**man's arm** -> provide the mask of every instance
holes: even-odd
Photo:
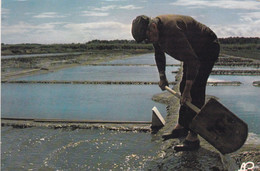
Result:
[[[168,81],[165,73],[166,65],[166,58],[164,53],[160,48],[158,44],[153,44],[155,51],[155,59],[157,67],[159,73],[160,81],[159,85],[162,90],[165,90],[165,86],[168,86]]]

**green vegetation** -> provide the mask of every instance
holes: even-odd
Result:
[[[229,38],[220,38],[219,40],[221,44],[221,53],[224,54],[235,56],[250,58],[256,59],[260,59],[260,38],[251,38],[235,37],[231,37]]]
[[[85,43],[58,44],[2,44],[1,48],[2,50],[2,55],[8,55],[31,54],[55,53],[85,52],[88,52],[104,50],[122,51],[126,51],[134,53],[144,53],[153,52],[153,48],[152,44],[146,44],[144,43],[138,44],[133,40],[110,40],[112,41],[104,40],[95,40]],[[221,44],[221,53],[224,54],[249,58],[260,59],[260,38],[255,38],[233,37],[228,38],[220,38],[219,40]]]

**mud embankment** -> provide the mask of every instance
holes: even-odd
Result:
[[[12,80],[10,81],[2,81],[2,83],[11,83],[28,84],[101,84],[108,85],[112,84],[119,85],[126,85],[124,84],[133,85],[157,85],[158,83],[159,82],[145,81],[58,81],[54,80],[48,81],[33,81],[17,80]],[[169,82],[170,85],[172,85],[176,84],[176,82]]]
[[[260,70],[213,70],[211,73],[211,75],[241,75],[252,76],[256,76],[260,75]]]
[[[260,68],[260,61],[255,59],[250,59],[241,57],[237,57],[228,55],[221,55],[224,57],[219,57],[218,62],[214,65],[218,66],[222,66],[239,67],[251,67]]]
[[[260,81],[254,81],[253,84],[255,86],[260,86]]]
[[[1,121],[1,126],[10,126],[14,128],[24,129],[25,128],[37,127],[41,127],[53,129],[67,129],[71,130],[80,129],[102,129],[113,130],[121,131],[142,132],[151,132],[151,127],[150,129],[151,122],[137,121],[110,121],[88,120],[72,120],[50,119],[44,119],[16,118],[2,118]]]

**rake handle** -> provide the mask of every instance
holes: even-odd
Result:
[[[201,110],[190,102],[188,101],[186,101],[185,104],[195,112],[198,114]],[[181,99],[181,95],[173,90],[167,86],[165,86],[165,89],[169,92],[173,94],[173,95],[179,99]]]

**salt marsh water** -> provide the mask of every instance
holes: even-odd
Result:
[[[68,84],[64,85],[58,84],[3,84],[2,87],[2,113],[2,117],[14,117],[37,118],[49,118],[70,119],[81,120],[79,119],[92,120],[108,120],[131,121],[151,121],[152,112],[151,109],[155,106],[161,111],[162,115],[166,117],[165,105],[158,103],[151,100],[153,94],[160,92],[158,86],[154,85],[149,86],[141,85],[86,85],[76,84],[78,85]]]
[[[259,87],[255,87],[252,85],[253,81],[260,80],[260,76],[244,76],[216,75],[212,75],[209,77],[209,81],[240,81],[242,84],[239,86],[207,86],[207,94],[213,95],[219,98],[219,101],[223,104],[230,110],[238,116],[247,123],[249,128],[249,132],[253,132],[257,134],[260,134],[260,125],[259,127],[260,119],[260,110],[259,106],[260,102],[259,95],[260,97],[260,89]]]
[[[224,105],[230,110],[238,116],[247,123],[249,128],[249,132],[254,132],[252,133],[260,134],[260,106],[259,108],[260,100],[259,98],[260,94],[260,88],[248,85],[243,85],[239,86],[226,86],[228,87],[220,86],[208,86],[207,89],[207,94],[213,95],[218,97],[220,102]]]
[[[158,81],[159,76],[158,75],[157,66],[147,66],[148,65],[154,65],[155,63],[154,59],[153,54],[147,54],[143,55],[140,55],[125,59],[115,60],[108,62],[102,64],[142,64],[146,66],[82,66],[71,68],[63,69],[53,73],[38,75],[23,77],[18,80],[52,80],[75,81],[73,80],[82,81],[86,80],[93,81],[149,81]],[[170,66],[166,68],[166,74],[175,78],[175,74],[170,73],[173,71],[177,71],[178,66]],[[180,62],[172,58],[168,57],[167,60],[167,64],[180,64]]]
[[[101,129],[83,130],[76,130],[37,128],[15,129],[11,127],[3,127],[1,131],[2,135],[2,148],[1,150],[2,162],[1,166],[2,170],[87,170],[144,170],[156,154],[159,146],[150,133],[133,133],[117,131],[110,131]],[[78,119],[140,121],[151,121],[151,110],[153,106],[157,107],[165,118],[166,112],[165,105],[157,103],[151,100],[153,95],[161,92],[160,88],[156,85],[91,85],[69,84],[12,84],[4,83],[1,92],[2,99],[1,103],[2,117],[58,118],[61,119]],[[260,129],[258,124],[260,121],[259,104],[260,88],[252,85],[253,81],[260,80],[260,76],[225,76],[211,75],[210,81],[224,80],[227,81],[242,81],[242,86],[207,86],[207,94],[214,95],[218,97],[221,103],[235,113],[249,125],[250,137],[254,136],[254,143],[259,143],[259,139]],[[79,66],[81,67],[70,68],[51,73],[21,78],[20,80],[73,80],[100,81],[113,80],[136,81],[158,81],[157,67],[151,66]],[[108,63],[123,64],[154,64],[153,54],[138,55],[124,60],[116,60]],[[174,75],[170,71],[178,69],[175,67],[167,67],[168,81],[174,81]],[[179,62],[171,58],[167,58],[168,63],[179,64]]]
[[[165,117],[165,106],[161,104],[153,102],[150,98],[155,94],[161,92],[158,86],[154,85],[149,86],[133,85],[59,85],[23,84],[2,84],[2,117],[24,117],[47,118],[74,119],[79,119],[130,120],[128,121],[137,120],[149,121],[151,117],[150,111],[153,106],[157,106]],[[158,81],[158,75],[156,66],[147,66],[155,63],[153,54],[146,54],[131,57],[126,59],[107,62],[106,64],[143,64],[146,66],[82,66],[60,70],[56,72],[46,74],[30,76],[21,78],[18,80],[70,80],[105,81],[109,80],[114,81]],[[232,86],[208,87],[207,93],[219,97],[230,110],[237,114],[250,123],[249,126],[251,132],[260,133],[258,124],[259,118],[259,96],[260,94],[259,87],[252,86],[253,81],[260,80],[260,76],[243,76],[211,75],[208,81],[239,81],[243,84],[237,87]],[[169,81],[174,81],[174,75],[170,71],[177,70],[177,66],[167,67],[167,75]],[[167,64],[180,64],[179,62],[170,57],[166,57]],[[223,69],[230,69],[230,67],[220,67]],[[245,69],[243,66],[239,69]]]
[[[1,169],[6,171],[23,170],[111,170],[144,170],[148,163],[150,163],[156,154],[159,145],[152,141],[152,135],[145,133],[134,133],[113,131],[109,131],[100,129],[88,130],[81,129],[72,131],[70,130],[39,128],[16,129],[9,127],[3,127],[1,131],[2,135],[1,165]]]
[[[92,81],[144,81],[158,81],[159,76],[158,73],[156,66],[79,66],[79,67],[63,69],[53,73],[38,75],[29,76],[20,78],[19,80],[53,80],[74,81],[83,81],[87,80]],[[171,75],[176,76],[171,73],[173,70],[177,72],[178,67],[176,66],[169,66],[171,67],[166,67],[166,71],[167,75]]]
[[[107,62],[105,63],[108,64],[146,64],[151,65],[155,64],[154,54],[143,54],[145,55],[140,55],[134,56],[130,58],[126,59],[115,60]],[[166,60],[167,64],[180,64],[180,62],[171,57],[170,58],[167,54],[166,56]]]

